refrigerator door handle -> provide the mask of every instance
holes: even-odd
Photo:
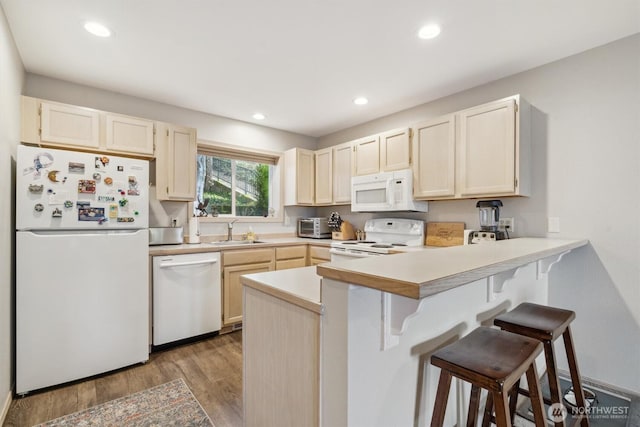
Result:
[[[200,261],[178,262],[173,263],[169,262],[160,264],[160,268],[167,268],[183,266],[201,265],[206,264],[213,264],[217,263],[217,260],[202,260]]]

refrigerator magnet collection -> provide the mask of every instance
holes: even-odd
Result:
[[[110,157],[90,155],[95,161],[88,166],[95,172],[88,171],[86,163],[75,161],[68,161],[66,167],[67,173],[62,172],[61,162],[56,162],[51,149],[36,151],[33,158],[33,165],[23,168],[23,174],[28,180],[30,176],[33,183],[28,184],[28,193],[34,196],[47,194],[47,197],[35,197],[36,201],[33,205],[33,212],[39,215],[50,215],[54,218],[62,218],[66,213],[77,217],[77,221],[94,221],[101,225],[110,219],[122,223],[133,223],[140,214],[136,201],[128,198],[140,196],[140,188],[136,168],[139,172],[141,167],[132,166],[128,173],[123,165],[110,166]],[[74,184],[68,185],[72,182],[77,182],[77,197],[74,197]],[[82,195],[97,195],[97,198],[84,199]],[[92,206],[94,200],[100,205]],[[63,157],[69,156],[68,152],[64,152]],[[74,209],[72,198],[76,200]],[[88,180],[85,175],[91,175]],[[48,188],[45,193],[45,184]],[[101,180],[104,173],[105,179]]]

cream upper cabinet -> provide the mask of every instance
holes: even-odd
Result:
[[[332,171],[333,173],[333,204],[348,204],[351,200],[351,188],[352,166],[352,144],[349,142],[332,147],[333,159]]]
[[[22,101],[21,130],[21,140],[25,143],[113,154],[132,155],[151,158],[154,154],[154,122],[149,120],[82,107],[23,96]]]
[[[330,147],[315,152],[315,204],[317,205],[333,203],[333,173],[332,169],[333,157],[333,149]]]
[[[126,152],[134,154],[139,154],[154,155],[154,121],[110,113],[105,113],[105,119],[106,134],[105,136],[106,148],[113,151]]]
[[[299,148],[294,148],[284,152],[284,174],[285,186],[284,205],[313,205],[315,196],[315,156],[313,151]]]
[[[57,103],[43,101],[40,105],[41,122],[40,125],[40,134],[41,142],[49,142],[78,147],[87,148],[99,148],[100,144],[100,114],[97,110]]]
[[[380,149],[379,136],[376,135],[371,136],[359,139],[352,142],[354,155],[353,171],[355,176],[366,175],[379,172],[380,168]]]
[[[412,127],[413,139],[413,161],[414,183],[413,193],[415,198],[431,198],[451,197],[455,196],[455,115],[449,115],[419,123]]]
[[[530,160],[529,149],[529,106],[518,95],[458,112],[459,125],[457,191],[461,197],[516,195],[529,195],[529,164]]]
[[[380,147],[380,171],[391,171],[411,168],[411,131],[408,127],[385,132],[379,135]]]
[[[354,159],[353,162],[353,168],[354,176],[373,174],[383,171],[391,171],[410,168],[411,164],[411,128],[401,128],[359,139],[352,142]]]
[[[193,201],[196,196],[196,164],[197,148],[196,129],[189,128],[158,122],[157,127],[156,168],[156,190],[158,200]]]

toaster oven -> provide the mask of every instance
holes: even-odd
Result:
[[[313,218],[306,218],[298,220],[297,234],[300,237],[320,239],[331,238],[331,231],[328,226],[328,218],[324,217],[315,217]]]

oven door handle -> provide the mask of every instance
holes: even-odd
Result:
[[[361,252],[351,252],[343,251],[333,248],[329,250],[330,254],[333,254],[338,255],[355,258],[363,258],[367,257],[374,256],[374,254]]]

